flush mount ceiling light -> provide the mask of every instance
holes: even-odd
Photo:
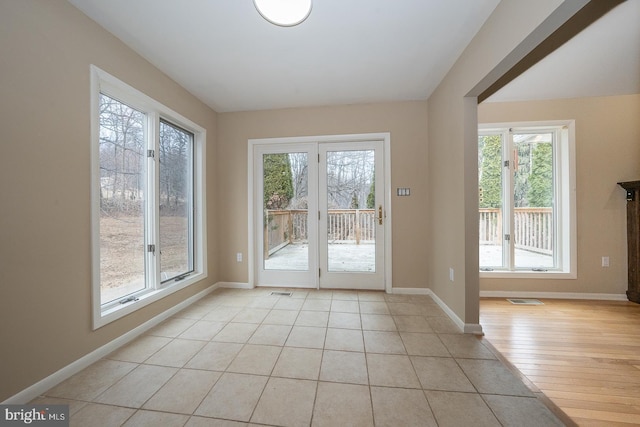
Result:
[[[255,7],[262,16],[268,21],[276,25],[287,27],[298,25],[308,17],[312,8],[312,0],[254,0]]]

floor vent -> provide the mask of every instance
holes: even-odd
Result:
[[[535,299],[506,299],[513,304],[518,305],[544,305],[544,303],[539,300]]]
[[[270,295],[275,296],[292,296],[292,292],[280,291],[272,291],[270,294]]]

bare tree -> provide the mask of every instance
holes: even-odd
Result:
[[[115,215],[132,211],[139,211],[144,191],[144,179],[143,181],[145,150],[144,133],[145,115],[138,111],[116,100],[105,95],[100,95],[100,131],[99,144],[100,156],[101,204],[103,211],[108,211],[111,215]]]
[[[331,208],[337,208],[348,209],[355,205],[364,206],[374,178],[374,150],[355,150],[353,151],[329,152],[327,155],[327,178],[328,202]]]
[[[160,123],[160,143],[159,147],[160,175],[160,209],[167,213],[183,215],[188,207],[191,191],[190,170],[192,155],[193,134],[163,120]]]
[[[289,153],[289,158],[291,167],[293,188],[293,197],[290,203],[291,208],[296,209],[307,209],[308,185],[308,154],[303,152],[304,153]]]

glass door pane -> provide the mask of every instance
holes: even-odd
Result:
[[[327,255],[329,272],[376,272],[376,244],[375,150],[350,150],[348,151],[326,151],[327,229]]]
[[[481,269],[504,268],[504,256],[503,240],[504,236],[503,219],[503,134],[498,133],[481,135],[478,139],[479,203],[479,260]]]
[[[100,128],[99,149],[100,183],[100,268],[101,305],[116,300],[146,287],[145,278],[145,171],[146,155],[145,132],[146,116],[147,115],[101,93],[99,103],[100,112],[99,123]]]
[[[305,271],[309,270],[309,231],[308,198],[309,169],[307,152],[262,154],[263,172],[263,263],[263,269],[268,270],[284,270]]]
[[[159,211],[160,270],[162,282],[176,279],[189,273],[194,270],[193,256],[193,168],[193,134],[165,121],[161,120],[160,125],[159,158]]]
[[[312,287],[354,289],[384,289],[385,283],[385,231],[384,210],[385,188],[383,141],[346,142],[258,143],[252,149],[255,174],[252,178],[255,201],[253,219],[257,236],[254,241],[255,268],[258,286]]]
[[[554,217],[553,209],[554,191],[553,156],[553,131],[544,133],[522,133],[513,135],[514,151],[514,222],[513,235],[515,247],[514,254],[514,264],[515,268],[542,269],[554,267],[553,245],[554,241],[553,237]]]

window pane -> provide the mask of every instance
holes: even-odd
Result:
[[[159,178],[160,182],[159,195],[160,268],[162,282],[170,280],[193,271],[193,165],[193,134],[162,120],[160,124],[159,167]]]
[[[541,133],[514,134],[514,227],[513,234],[515,246],[514,263],[515,268],[554,268],[553,245],[554,241],[553,206],[554,197],[553,170],[553,132]]]
[[[488,135],[480,135],[478,139],[479,201],[479,259],[481,268],[499,268],[504,267],[503,246],[503,162],[503,139],[502,134],[492,134]]]
[[[268,154],[263,155],[263,175],[264,249],[264,270],[287,270],[308,271],[309,267],[307,223],[308,225],[308,208],[307,204],[308,190],[308,153],[290,153]]]
[[[334,272],[346,271],[359,272],[376,272],[375,255],[375,224],[376,224],[374,171],[375,161],[375,150],[370,150],[352,151],[327,151],[326,171],[327,205],[327,216],[328,270]]]
[[[145,247],[144,224],[145,194],[145,114],[101,93],[100,98],[100,118],[99,158],[100,170],[100,269],[101,303],[105,304],[145,288]]]

